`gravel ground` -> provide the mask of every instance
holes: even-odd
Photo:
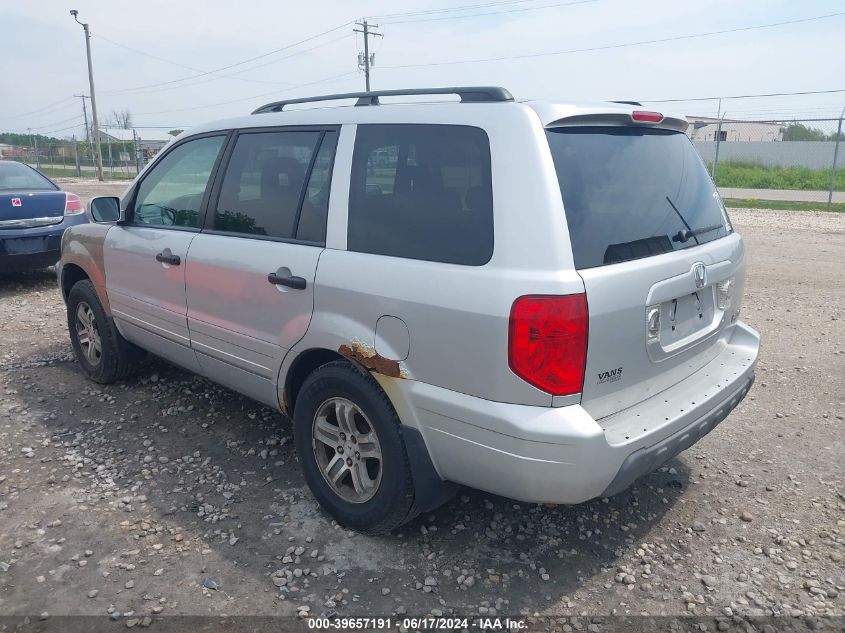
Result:
[[[742,318],[761,331],[764,341],[755,388],[743,404],[708,437],[620,495],[572,507],[533,506],[465,489],[453,501],[387,537],[365,537],[342,529],[321,512],[300,475],[287,421],[273,411],[159,361],[150,361],[134,380],[104,388],[86,380],[73,359],[62,304],[52,272],[0,276],[0,615],[108,615],[130,626],[165,626],[162,615],[362,615],[539,614],[582,617],[562,629],[602,631],[611,615],[693,616],[707,630],[728,630],[743,616],[787,615],[811,628],[820,616],[845,614],[845,420],[845,327],[845,216],[733,210],[734,223],[747,239],[751,262]],[[80,182],[68,187],[85,197],[108,189],[94,182]]]

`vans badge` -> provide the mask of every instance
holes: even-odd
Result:
[[[615,382],[622,379],[622,367],[621,367],[607,371],[601,372],[598,375],[598,384],[603,384]]]

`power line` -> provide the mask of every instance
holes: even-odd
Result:
[[[684,99],[679,98],[671,99],[649,100],[639,100],[645,103],[666,103],[685,102],[702,101],[738,99],[789,96],[796,96],[822,94],[840,93],[845,91],[845,89],[832,89],[830,90],[804,91],[752,94],[725,96],[686,98]]]
[[[79,119],[79,114],[77,113],[72,117],[40,126],[28,126],[33,130],[40,130],[46,128],[52,127],[66,123],[70,121]]]
[[[348,21],[342,24],[294,43],[279,48],[272,51],[231,64],[206,71],[193,75],[163,82],[159,82],[132,87],[112,90],[108,94],[116,94],[135,91],[147,88],[171,85],[206,76],[250,63],[250,62],[259,60],[300,45],[347,27],[353,21]]]
[[[203,79],[190,83],[173,86],[164,86],[148,90],[138,90],[124,93],[131,96],[164,92],[206,84],[221,78],[234,77],[231,75],[223,75],[207,79]],[[257,65],[245,70],[244,72],[250,71],[280,62],[312,51],[332,44],[348,38],[349,34],[345,34],[337,38],[332,39],[312,47],[296,51],[286,56]],[[291,86],[289,82],[260,81],[259,83],[266,83],[274,85]]]
[[[457,12],[475,9],[526,3],[541,1],[539,0],[499,0],[501,1],[488,2],[477,4],[454,7],[447,7],[387,14],[375,15],[373,19],[388,19],[396,17],[405,17],[421,15],[426,15],[449,12]]]
[[[12,115],[1,117],[0,118],[1,119],[22,118],[30,116],[35,114],[44,112],[74,99],[72,95],[71,97],[67,97],[59,101],[35,110],[29,112],[23,113],[16,115]]]
[[[386,21],[385,24],[394,25],[412,23],[463,19],[506,14],[521,13],[525,12],[551,8],[595,3],[600,0],[572,0],[574,1],[560,2],[533,7],[526,7],[511,9],[504,11],[500,10],[477,13],[471,13],[463,15],[453,15],[430,17],[412,18],[400,20]]]
[[[517,55],[504,56],[458,60],[448,60],[437,62],[383,66],[382,69],[398,69],[462,64],[514,60],[607,50],[693,39],[718,35],[770,28],[825,19],[842,16],[845,12],[839,12],[823,15],[772,23],[742,27],[662,38],[606,45],[577,49],[568,49],[556,51],[529,53]]]
[[[58,129],[51,130],[39,133],[42,136],[46,136],[46,135],[64,131],[74,129],[81,127],[81,123],[77,122],[77,124],[62,128]]]
[[[162,111],[136,113],[139,116],[162,114],[167,114],[177,112],[185,112],[231,104],[238,103],[272,95],[277,95],[281,92],[286,92],[315,84],[329,82],[333,80],[357,74],[357,71],[349,71],[340,74],[301,84],[296,85],[280,91],[278,90],[222,102],[201,105],[184,108]]]
[[[93,34],[92,35],[119,48],[165,63],[196,72],[205,73],[203,69],[191,66],[152,54],[142,50],[133,48],[114,41],[101,35]],[[275,82],[263,80],[240,77],[234,74],[226,75],[218,75],[212,72],[215,78],[229,78],[252,83],[260,83],[282,85],[284,82]]]

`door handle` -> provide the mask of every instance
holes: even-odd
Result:
[[[181,264],[181,258],[177,255],[170,254],[166,254],[163,252],[159,252],[155,257],[156,261],[163,263],[172,265],[177,266]]]
[[[285,276],[281,276],[274,272],[272,272],[267,275],[268,282],[274,285],[283,285],[295,289],[301,290],[306,288],[306,280],[302,277],[290,275]]]

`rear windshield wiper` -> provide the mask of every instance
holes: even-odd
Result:
[[[689,239],[701,234],[717,230],[722,228],[722,224],[716,224],[712,225],[692,230],[693,229],[683,229],[671,238],[675,242],[686,243]]]

